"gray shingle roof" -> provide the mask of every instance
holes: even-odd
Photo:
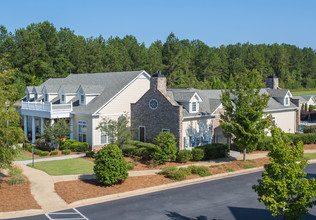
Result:
[[[299,96],[293,96],[293,98],[298,99],[299,99],[302,104],[304,104],[308,102],[312,97],[313,99],[313,96],[311,95],[303,95]]]
[[[214,113],[214,112],[221,104],[220,98],[222,93],[222,90],[202,90],[191,88],[187,88],[181,89],[178,88],[174,89],[167,89],[167,95],[176,102],[183,101],[184,98],[190,97],[191,98],[195,92],[200,96],[202,100],[199,104],[199,113],[189,113],[187,109],[183,108],[183,114],[185,117],[190,116],[202,116],[208,114]],[[261,89],[259,94],[270,94],[271,97],[268,102],[268,106],[264,111],[284,111],[297,108],[297,106],[290,102],[290,106],[285,106],[276,100],[277,97],[283,97],[287,94],[289,90],[285,89],[269,89],[263,88],[265,89]]]

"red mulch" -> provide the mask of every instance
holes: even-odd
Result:
[[[103,186],[99,184],[96,180],[79,180],[59,182],[55,183],[55,190],[60,197],[64,199],[67,203],[71,203],[80,200],[97,197],[125,192],[144,188],[166,184],[174,182],[174,181],[161,175],[148,175],[142,176],[130,177],[121,184],[110,186]]]
[[[4,177],[0,179],[0,212],[4,212],[15,211],[31,209],[40,209],[41,207],[39,206],[31,193],[29,180],[27,178],[27,182],[23,185],[11,185],[11,186],[7,184],[10,178],[11,177]]]

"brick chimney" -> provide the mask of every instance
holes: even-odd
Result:
[[[162,75],[160,71],[157,71],[151,78],[150,85],[150,89],[158,90],[156,89],[158,89],[166,93],[166,78],[163,74]]]
[[[279,82],[277,76],[273,74],[269,74],[271,75],[267,77],[266,82],[266,88],[275,89],[279,89]]]

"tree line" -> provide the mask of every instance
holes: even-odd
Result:
[[[167,78],[169,87],[192,87],[204,89],[234,88],[234,76],[246,70],[258,70],[263,81],[270,73],[279,76],[281,87],[292,89],[299,88],[316,88],[316,53],[312,48],[299,48],[295,45],[283,44],[259,44],[255,45],[248,43],[215,47],[211,47],[199,40],[178,39],[172,32],[164,42],[158,40],[154,42],[147,48],[144,43],[139,42],[133,35],[127,35],[123,38],[111,37],[105,40],[102,36],[86,38],[76,34],[68,28],[61,28],[57,30],[52,23],[46,21],[36,24],[31,24],[24,28],[17,29],[14,33],[8,32],[4,26],[0,26],[0,58],[6,57],[7,61],[11,67],[17,69],[15,77],[15,86],[22,96],[26,85],[37,85],[52,77],[64,77],[71,73],[84,73],[137,70],[144,69],[151,74],[158,70],[162,71]]]

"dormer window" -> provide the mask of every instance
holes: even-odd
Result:
[[[38,98],[38,94],[36,92],[34,95],[34,100],[37,100]]]
[[[27,93],[26,98],[28,100],[30,100],[30,96],[29,93]]]
[[[198,103],[196,102],[191,102],[190,105],[190,113],[194,113],[198,112]]]
[[[61,95],[61,102],[64,103],[65,101],[65,95]]]
[[[191,107],[192,112],[196,112],[196,109],[197,105],[196,107],[197,103],[196,102],[192,102],[192,109]]]
[[[85,95],[80,95],[80,104],[85,104]]]
[[[48,102],[48,94],[44,94],[44,102]]]
[[[285,106],[289,106],[289,97],[285,97],[284,104]]]

